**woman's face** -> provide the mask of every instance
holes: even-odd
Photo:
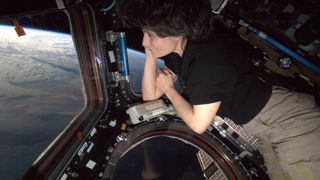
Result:
[[[173,52],[180,54],[180,53],[176,51],[179,51],[183,37],[181,36],[174,36],[160,37],[154,32],[150,30],[144,29],[143,30],[143,40],[142,45],[146,48],[150,50],[153,56],[154,57],[159,58],[157,57],[162,57],[169,54]]]

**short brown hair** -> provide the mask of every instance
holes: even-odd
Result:
[[[119,0],[117,6],[116,11],[119,17],[123,20],[124,24],[130,27],[134,27],[145,28],[154,31],[157,35],[161,37],[172,36],[177,36],[181,35],[193,40],[202,39],[206,37],[211,33],[212,29],[212,19],[213,15],[211,12],[210,5],[203,0]]]

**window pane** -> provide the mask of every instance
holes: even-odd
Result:
[[[84,105],[84,99],[82,89],[82,80],[80,74],[79,64],[71,35],[67,25],[69,24],[67,18],[63,12],[56,12],[51,14],[32,16],[19,19],[19,22],[23,25],[26,35],[19,38],[10,22],[0,22],[0,29],[0,142],[0,175],[1,179],[20,179],[36,158],[70,122],[82,109]]]

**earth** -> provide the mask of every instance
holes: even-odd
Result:
[[[0,131],[0,177],[7,180],[14,179],[20,179],[40,154],[84,107],[84,100],[82,82],[77,56],[72,39],[71,34],[66,34],[48,31],[33,29],[25,29],[27,35],[18,37],[14,30],[13,26],[0,26]],[[129,69],[131,75],[132,85],[135,92],[141,92],[141,82],[144,60],[144,54],[132,49],[128,49]],[[159,60],[159,66],[164,65]]]

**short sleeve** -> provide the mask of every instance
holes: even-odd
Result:
[[[206,104],[216,102],[218,101],[231,100],[234,86],[237,79],[237,75],[236,71],[232,66],[228,66],[220,65],[221,66],[208,67],[204,67],[193,69],[190,73],[186,85],[185,93],[188,97],[189,100],[192,105]]]
[[[175,53],[172,53],[168,55],[163,58],[164,60],[165,66],[167,67],[173,72],[177,75],[179,75],[181,72],[181,68],[182,60],[179,56],[179,55]]]

